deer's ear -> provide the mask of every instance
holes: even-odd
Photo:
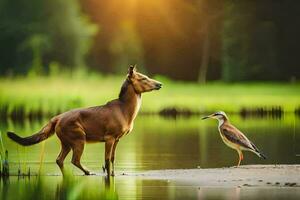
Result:
[[[131,76],[132,76],[135,71],[136,73],[136,65],[132,66],[134,65],[130,65],[129,69],[128,70],[128,75]]]
[[[137,70],[137,65],[136,63],[133,67],[134,72],[138,71]]]

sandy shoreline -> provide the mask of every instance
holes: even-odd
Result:
[[[229,168],[222,168],[200,169],[185,169],[163,170],[154,170],[142,172],[137,172],[117,174],[118,177],[134,177],[146,179],[164,180],[168,180],[189,185],[205,186],[234,187],[296,187],[300,189],[300,165],[245,165],[237,168],[233,167]]]
[[[155,170],[140,171],[130,172],[121,170],[117,170],[115,179],[121,179],[134,178],[147,180],[155,180],[170,181],[175,183],[178,185],[186,185],[212,187],[292,187],[300,190],[300,164],[288,165],[243,165],[239,167],[213,168],[187,169],[177,169]],[[55,176],[62,177],[61,173],[49,173],[41,176]],[[97,172],[94,176],[105,177],[106,174],[102,172]],[[73,176],[84,176],[79,170]],[[37,176],[37,174],[32,174],[33,176]],[[17,176],[16,174],[10,176]]]

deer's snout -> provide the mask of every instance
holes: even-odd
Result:
[[[162,83],[157,82],[159,83],[155,83],[155,89],[158,90],[162,88]]]

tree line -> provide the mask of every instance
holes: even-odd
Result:
[[[175,79],[197,81],[203,83],[210,80],[237,81],[260,80],[275,80],[284,81],[297,80],[300,75],[298,54],[300,41],[300,28],[299,11],[300,1],[294,0],[242,0],[171,0],[153,1],[105,0],[101,1],[85,0],[43,0],[20,0],[16,1],[2,0],[0,4],[0,76],[12,76],[22,74],[48,74],[55,69],[64,70],[74,70],[81,68],[104,73],[124,73],[129,64],[137,64],[150,74],[161,74]]]

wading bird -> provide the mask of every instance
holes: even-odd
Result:
[[[23,138],[12,132],[7,133],[8,137],[21,145],[26,146],[35,144],[47,139],[55,133],[61,141],[61,151],[56,160],[57,164],[63,173],[63,163],[66,157],[71,150],[73,151],[72,162],[75,166],[82,170],[87,175],[92,174],[81,164],[80,160],[84,149],[85,143],[90,142],[105,142],[105,168],[108,176],[114,175],[114,164],[116,147],[121,137],[129,133],[133,128],[133,124],[141,105],[141,94],[145,92],[149,92],[153,90],[158,90],[162,87],[161,83],[142,74],[136,71],[135,66],[129,66],[128,73],[119,93],[119,98],[108,102],[104,105],[87,108],[74,109],[53,117],[48,124],[46,124],[37,134]],[[94,91],[98,93],[102,91]]]
[[[237,151],[239,156],[239,160],[237,166],[239,166],[241,162],[242,159],[243,161],[243,155],[242,151],[250,151],[254,153],[258,156],[266,160],[266,156],[258,150],[258,149],[243,133],[231,124],[230,124],[229,120],[227,116],[224,111],[220,111],[215,113],[208,116],[202,118],[203,120],[206,119],[210,118],[217,119],[219,123],[218,128],[221,137],[224,143],[231,148],[236,150]]]

